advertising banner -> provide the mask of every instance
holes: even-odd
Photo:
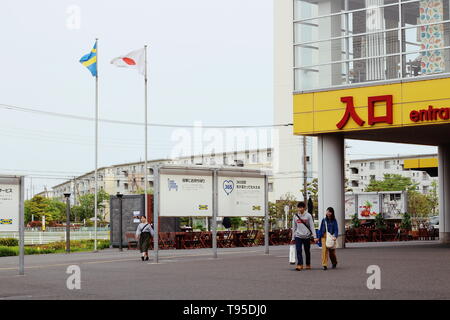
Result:
[[[390,193],[381,193],[382,197],[382,209],[383,215],[385,219],[402,219],[403,215],[406,211],[406,199],[405,192],[398,192],[396,193],[392,192]]]
[[[381,211],[379,199],[380,197],[378,193],[365,193],[363,194],[358,194],[358,218],[361,219],[373,219]]]
[[[356,199],[356,195],[354,194],[346,194],[345,197],[345,219],[348,220],[352,219],[355,213],[357,213]]]
[[[0,231],[4,231],[17,232],[19,231],[20,193],[20,188],[19,181],[17,178],[17,183],[15,183],[10,179],[5,180],[0,178]]]
[[[264,217],[265,213],[265,180],[264,176],[258,177],[244,177],[218,176],[218,216],[223,217],[249,217],[253,216]]]
[[[213,212],[212,203],[213,205],[213,180],[212,175],[193,174],[161,173],[160,176],[160,216],[173,217],[211,217]]]

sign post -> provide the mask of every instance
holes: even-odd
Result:
[[[217,212],[218,206],[218,191],[217,170],[213,170],[213,207],[212,228],[212,240],[213,254],[213,258],[217,258],[218,257],[217,252],[217,216],[218,210]]]
[[[19,275],[24,275],[24,242],[24,189],[25,181],[23,176],[21,177],[20,178],[20,190],[19,211]]]
[[[154,244],[154,262],[157,263],[159,262],[159,249],[158,245],[159,239],[159,226],[158,222],[159,216],[160,189],[160,168],[155,166],[154,171],[154,202],[153,200],[154,207],[153,214]]]
[[[264,205],[265,217],[264,221],[265,241],[265,254],[269,254],[269,224],[268,205],[268,192],[267,194],[268,188],[268,177],[266,174],[264,177],[264,183],[265,187],[264,194]]]
[[[72,194],[68,193],[64,193],[64,195],[66,199],[66,252],[69,253],[70,253],[70,195]]]

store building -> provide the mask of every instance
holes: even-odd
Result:
[[[274,5],[285,12],[285,20],[276,22],[290,24],[294,34],[289,46],[294,51],[293,134],[318,137],[319,213],[329,206],[335,207],[340,228],[344,231],[344,140],[348,139],[429,145],[438,146],[440,202],[440,240],[446,243],[450,243],[450,144],[448,140],[450,133],[450,35],[450,19],[449,0],[275,0]],[[343,235],[338,242],[343,247]]]

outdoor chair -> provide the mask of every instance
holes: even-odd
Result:
[[[186,232],[183,237],[182,241],[182,245],[183,249],[189,249],[193,248],[194,241],[193,240],[194,236],[194,232]]]
[[[200,240],[201,248],[211,248],[212,246],[212,236],[211,232],[201,232],[199,239]]]
[[[273,230],[269,238],[269,241],[270,245],[278,245],[280,241],[280,230],[276,229],[278,230]]]
[[[418,240],[429,240],[430,238],[428,230],[424,228],[420,228],[418,234]]]
[[[170,232],[159,232],[159,242],[158,242],[161,249],[174,249],[175,247],[175,242],[173,238],[171,237]]]
[[[248,246],[254,246],[256,245],[256,241],[259,231],[257,230],[251,230],[248,236]]]
[[[135,237],[135,233],[133,232],[128,232],[124,234],[127,242],[128,248],[128,250],[137,250],[138,246],[138,242]]]

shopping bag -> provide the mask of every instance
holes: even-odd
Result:
[[[295,245],[290,245],[289,252],[289,263],[291,264],[295,264],[296,262],[296,250]]]

